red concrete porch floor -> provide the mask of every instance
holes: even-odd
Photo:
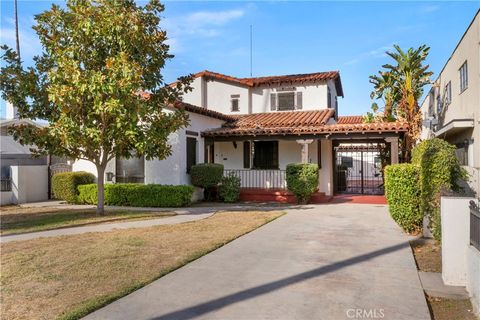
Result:
[[[296,203],[296,199],[292,193],[286,190],[282,189],[245,188],[242,188],[240,194],[240,201],[257,202],[269,202],[292,203]],[[343,195],[327,196],[321,192],[317,192],[312,195],[310,202],[314,204],[329,203],[343,203],[366,204],[388,204],[384,195]]]
[[[387,201],[384,195],[366,195],[346,194],[342,194],[340,195],[334,195],[334,196],[330,201],[330,203],[342,203],[363,204],[373,204],[386,205]]]

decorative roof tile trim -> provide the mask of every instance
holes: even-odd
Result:
[[[380,133],[393,132],[406,132],[408,128],[408,124],[403,122],[390,122],[386,123],[376,123],[354,124],[335,124],[314,126],[282,127],[258,128],[232,128],[224,127],[210,130],[202,133],[203,136],[210,137],[250,136],[267,135],[279,136],[284,135],[305,135],[326,134],[343,133],[347,134],[354,133],[372,133],[376,132]]]
[[[215,72],[204,70],[193,75],[193,78],[203,77],[227,81],[250,87],[253,87],[263,85],[274,85],[287,84],[300,83],[330,80],[335,80],[337,94],[343,97],[343,91],[339,71],[332,71],[312,73],[272,76],[259,77],[243,78],[239,78]]]
[[[337,124],[362,124],[363,122],[363,116],[339,116],[337,120]]]
[[[221,120],[228,121],[226,122],[234,121],[238,118],[228,115],[212,110],[197,106],[187,103],[180,101],[176,101],[173,105],[175,108],[202,115],[214,118]]]

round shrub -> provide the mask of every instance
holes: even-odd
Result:
[[[222,178],[220,184],[219,189],[219,193],[220,197],[224,202],[231,203],[238,201],[240,195],[241,179],[233,173],[231,173],[227,176]]]
[[[191,181],[193,185],[199,187],[204,188],[208,188],[213,187],[218,185],[223,176],[224,167],[222,164],[208,163],[193,165],[190,172],[191,176]]]
[[[78,185],[90,184],[94,182],[95,178],[94,174],[82,171],[77,172],[67,172],[55,174],[52,179],[52,188],[53,194],[55,199],[64,200],[69,203],[73,203],[77,202],[78,190]]]
[[[420,231],[423,223],[423,215],[420,209],[420,190],[418,186],[419,180],[419,175],[420,171],[418,166],[411,164],[406,163],[390,165],[385,168],[385,193],[389,206],[389,210],[392,217],[406,232],[411,233]]]
[[[436,138],[423,141],[416,146],[412,151],[412,163],[418,165],[420,169],[419,187],[421,192],[420,203],[420,211],[430,219],[430,228],[434,237],[439,241],[441,237],[440,206],[440,194],[442,190],[458,192],[462,191],[458,180],[468,180],[468,174],[460,165],[455,153],[456,147],[441,139]]]
[[[305,164],[301,163],[293,163],[287,165],[286,170],[286,178],[287,186],[288,190],[292,192],[296,196],[298,203],[308,203],[311,196],[318,188],[319,170],[318,165],[309,163]]]

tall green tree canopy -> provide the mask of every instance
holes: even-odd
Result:
[[[418,101],[423,94],[425,86],[431,83],[429,77],[433,74],[429,69],[429,65],[425,63],[430,48],[425,45],[422,45],[416,49],[410,48],[406,51],[402,50],[398,45],[394,45],[394,52],[386,52],[386,54],[392,58],[394,63],[383,65],[381,71],[376,75],[370,76],[370,83],[373,83],[374,88],[371,94],[371,99],[382,99],[384,103],[383,114],[376,116],[370,112],[367,116],[367,121],[391,121],[400,120],[409,123],[409,129],[405,137],[404,145],[405,159],[408,160],[412,149],[415,142],[418,138],[421,128],[421,116]]]
[[[143,154],[147,159],[167,157],[172,152],[168,142],[168,135],[186,124],[188,120],[184,112],[179,110],[166,112],[164,107],[178,98],[181,93],[189,89],[189,77],[180,78],[175,86],[166,86],[161,71],[167,60],[173,57],[169,52],[166,33],[159,27],[160,15],[165,7],[157,0],[151,0],[144,6],[139,6],[132,0],[67,0],[65,9],[53,4],[51,9],[36,16],[35,30],[43,47],[42,53],[34,58],[34,67],[24,68],[13,50],[3,45],[2,57],[5,63],[0,72],[0,87],[3,98],[18,108],[19,118],[44,119],[50,124],[42,128],[31,126],[17,126],[12,129],[15,138],[22,144],[36,144],[39,153],[48,153],[69,158],[89,160],[96,165],[98,173],[99,194],[98,212],[103,214],[103,187],[104,173],[107,162],[115,157],[129,157]]]

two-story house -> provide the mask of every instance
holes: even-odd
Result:
[[[169,107],[185,109],[190,119],[190,124],[170,136],[173,154],[165,160],[115,159],[107,169],[107,181],[170,184],[190,184],[189,169],[195,163],[212,162],[224,164],[226,174],[233,172],[240,177],[243,190],[242,200],[293,200],[286,192],[285,170],[287,164],[302,162],[318,163],[320,168],[318,201],[339,191],[351,191],[361,193],[383,193],[383,183],[377,161],[378,147],[386,145],[391,147],[392,162],[398,162],[398,140],[408,128],[405,123],[384,123],[364,124],[361,116],[338,117],[338,99],[344,95],[339,71],[249,78],[240,78],[203,70],[194,75],[192,84],[193,90],[183,95],[182,100]],[[95,173],[93,165],[78,160],[74,165],[74,170],[85,170]],[[357,161],[350,160],[363,157],[368,166],[356,165]],[[346,168],[341,173],[337,172],[338,167]],[[349,175],[349,186],[345,185]]]
[[[476,192],[480,192],[480,9],[475,16],[432,86],[421,106],[424,121],[421,139],[426,139],[434,137],[441,138],[456,146],[458,159],[471,175],[470,187]]]

